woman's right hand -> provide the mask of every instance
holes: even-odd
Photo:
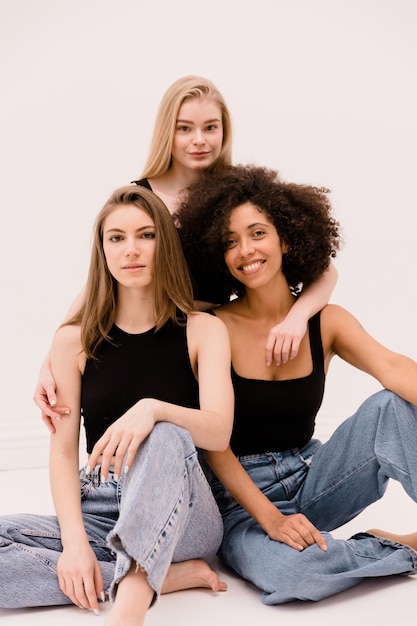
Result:
[[[57,400],[56,395],[56,384],[51,370],[49,354],[48,355],[41,366],[39,378],[33,397],[35,404],[40,408],[43,421],[51,433],[55,433],[55,428],[52,422],[52,418],[60,419],[63,415],[68,415],[70,412],[68,407],[57,407],[56,404]]]
[[[284,515],[277,510],[277,514],[274,518],[268,525],[268,529],[264,528],[271,539],[282,542],[295,549],[301,551],[315,543],[324,551],[328,550],[325,539],[313,524],[301,513],[289,515]]]
[[[85,545],[78,545],[73,548],[64,548],[64,549],[57,563],[57,572],[59,584],[61,591],[70,598],[73,603],[81,608],[91,610],[98,615],[98,598],[104,601],[103,588],[103,580],[101,570],[96,556],[88,543]]]

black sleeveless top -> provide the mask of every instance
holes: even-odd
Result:
[[[232,377],[235,394],[235,417],[231,443],[231,447],[236,455],[258,454],[268,451],[281,451],[293,448],[301,449],[311,438],[314,432],[316,415],[322,403],[325,383],[324,360],[320,329],[320,313],[309,319],[309,336],[313,367],[310,375],[302,378],[276,381],[249,379],[241,377],[232,369]]]
[[[169,321],[156,333],[154,328],[142,334],[129,334],[114,325],[110,333],[113,342],[103,341],[98,350],[98,360],[88,359],[82,379],[81,404],[87,443],[87,452],[91,453],[93,447],[108,427],[141,398],[153,398],[190,408],[199,408],[198,384],[194,376],[189,357],[185,325],[180,326]]]
[[[137,186],[141,186],[151,191],[153,191],[149,183],[148,179],[145,178],[143,179],[131,181],[133,183],[131,184],[136,184]]]
[[[194,299],[207,303],[224,304],[230,300],[230,293],[221,288],[217,283],[211,283],[210,276],[201,273],[197,267],[192,267],[185,250],[184,251],[187,263],[192,282]],[[147,178],[137,180],[131,181],[132,183],[146,188],[153,191]],[[178,231],[181,241],[181,229],[178,229]]]

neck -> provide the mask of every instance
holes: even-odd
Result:
[[[270,285],[252,290],[248,288],[243,297],[240,299],[242,308],[250,317],[261,320],[270,320],[274,325],[285,318],[295,302],[295,298],[292,294],[286,282],[285,284],[275,289]]]
[[[140,290],[126,289],[119,285],[118,290],[115,320],[116,325],[126,332],[135,333],[144,332],[154,327],[156,319],[155,308],[155,302],[153,290]]]
[[[159,178],[159,181],[163,180],[172,187],[172,189],[176,191],[176,196],[182,190],[188,187],[199,179],[201,175],[201,170],[195,170],[183,167],[175,163],[173,163],[164,175]]]

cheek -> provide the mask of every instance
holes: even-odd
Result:
[[[225,264],[229,272],[233,274],[233,269],[234,265],[233,260],[235,255],[233,254],[233,250],[230,250],[225,252],[224,257]]]
[[[220,132],[216,138],[214,142],[217,147],[219,154],[221,150],[223,145],[223,132]]]

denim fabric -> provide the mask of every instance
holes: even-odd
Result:
[[[346,523],[383,495],[390,478],[400,481],[409,496],[417,502],[417,408],[390,392],[384,390],[370,397],[353,416],[340,425],[328,442],[322,445],[318,440],[311,440],[304,449],[239,457],[240,462],[260,489],[284,514],[303,513],[325,536],[329,550],[325,553],[315,545],[299,552],[283,543],[271,540],[258,524],[240,507],[211,473],[210,482],[224,520],[224,537],[220,553],[225,562],[243,577],[251,581],[263,591],[262,600],[265,604],[277,604],[295,600],[318,600],[348,588],[369,577],[416,573],[417,565],[417,553],[410,548],[362,533],[345,540],[335,540],[328,532]]]
[[[158,595],[171,562],[195,558],[212,559],[219,548],[223,532],[221,517],[197,458],[197,453],[189,433],[183,429],[167,423],[158,423],[140,448],[128,473],[116,482],[111,472],[107,482],[101,483],[99,465],[88,474],[80,470],[80,485],[84,522],[90,543],[100,563],[106,589],[114,597],[116,585],[134,561],[147,572],[149,582]],[[71,600],[59,590],[55,566],[62,550],[59,525],[55,516],[26,515],[10,515],[0,517],[0,577],[2,582],[0,608],[16,608],[70,604]]]

